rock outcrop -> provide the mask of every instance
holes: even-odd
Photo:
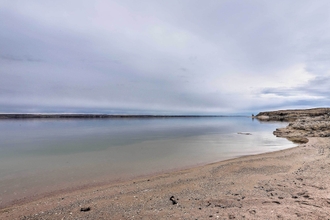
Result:
[[[275,111],[261,112],[254,117],[258,119],[260,120],[273,121],[294,121],[299,118],[308,117],[315,117],[327,115],[330,115],[330,108],[312,108],[314,109],[298,110],[283,110]]]
[[[325,115],[321,116],[315,117],[310,117],[300,118],[295,121],[290,123],[287,127],[283,128],[276,129],[276,131],[274,131],[274,135],[278,136],[279,137],[298,137],[296,136],[305,137],[330,137],[330,119],[329,115]]]
[[[255,117],[259,120],[274,121],[286,121],[290,122],[288,126],[284,128],[279,128],[272,133],[278,137],[284,137],[293,142],[298,143],[308,143],[308,137],[330,137],[330,108],[314,108],[316,109],[296,110],[283,110],[268,112],[261,112]]]

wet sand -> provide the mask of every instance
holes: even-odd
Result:
[[[9,207],[0,211],[0,219],[245,219],[327,219],[330,213],[330,161],[329,138],[309,138],[309,143],[293,148],[276,152],[238,158],[190,169],[143,178],[61,194],[61,193],[23,204]]]

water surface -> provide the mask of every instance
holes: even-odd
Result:
[[[287,123],[262,123],[243,117],[211,117],[209,118],[177,118],[91,119],[56,119],[0,120],[0,206],[4,206],[9,202],[38,194],[89,184],[128,178],[181,168],[194,166],[246,155],[279,150],[295,146],[285,139],[273,137],[272,131],[279,127],[284,127]],[[248,132],[253,135],[239,135],[238,132]]]

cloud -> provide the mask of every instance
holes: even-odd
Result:
[[[268,95],[272,95],[281,97],[285,98],[294,97],[298,97],[301,99],[307,99],[305,100],[312,99],[329,100],[329,98],[327,90],[329,89],[330,83],[330,76],[325,76],[323,77],[316,77],[309,81],[305,84],[300,86],[290,88],[286,87],[274,88],[268,88],[263,90],[261,94]]]
[[[276,107],[280,108],[305,105],[317,106],[328,101],[326,94],[330,81],[328,80],[330,51],[330,17],[328,1],[318,1],[311,5],[306,1],[249,2],[235,1],[215,1],[201,2],[196,0],[170,1],[99,1],[42,1],[19,2],[15,1],[4,1],[0,3],[0,66],[0,111],[49,111],[57,109],[64,111],[109,111],[189,113],[216,113],[247,112]]]

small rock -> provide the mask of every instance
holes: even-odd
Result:
[[[91,208],[89,207],[83,207],[79,210],[82,212],[87,212],[91,210]]]
[[[170,199],[171,200],[173,205],[176,205],[177,203],[177,201],[176,201],[174,196],[171,196]]]
[[[253,135],[251,133],[245,132],[239,132],[236,134],[245,135]]]

